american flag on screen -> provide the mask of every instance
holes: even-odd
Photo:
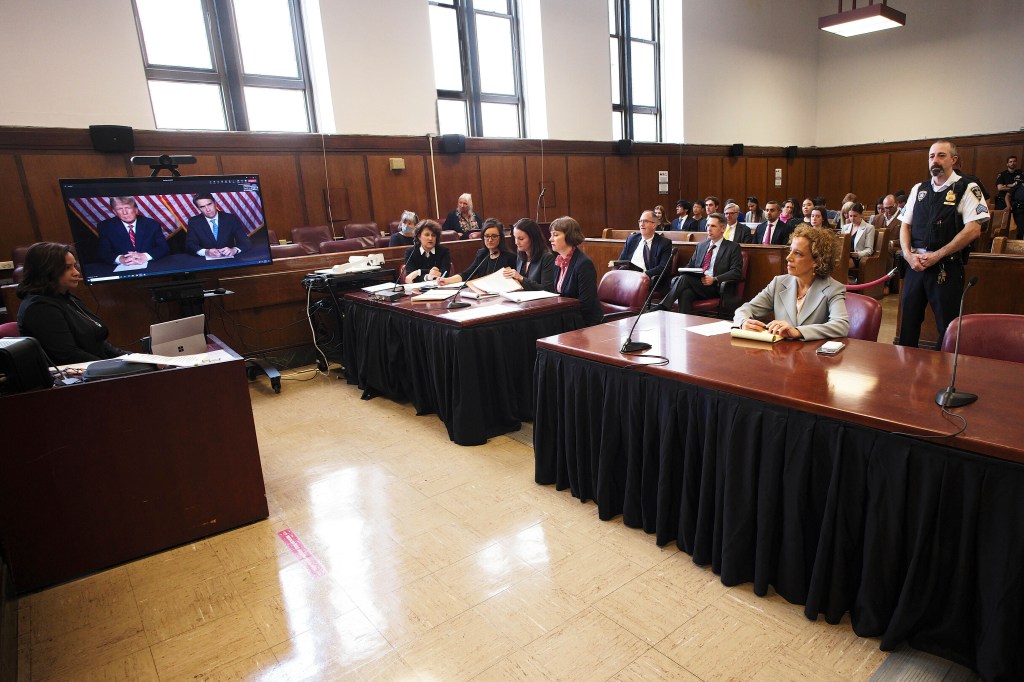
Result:
[[[189,218],[200,213],[193,203],[193,194],[162,194],[157,195],[140,195],[134,197],[140,214],[159,221],[164,228],[165,238],[185,229]],[[255,192],[213,192],[212,196],[220,210],[236,215],[250,235],[264,226],[264,216],[259,194]],[[68,203],[73,212],[97,235],[97,225],[102,221],[116,216],[110,207],[110,197],[80,197],[68,199]]]

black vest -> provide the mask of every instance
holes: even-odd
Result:
[[[937,250],[951,241],[964,226],[958,208],[968,184],[967,180],[962,177],[951,186],[937,192],[933,189],[931,178],[919,184],[911,225],[911,248],[923,248],[929,251]],[[960,254],[965,262],[970,246]]]

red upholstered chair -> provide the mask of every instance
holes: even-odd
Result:
[[[481,238],[482,234],[482,230],[471,231],[467,236],[467,239],[477,239]]]
[[[292,243],[287,245],[271,244],[271,254],[273,259],[285,258],[310,255],[306,248],[301,245]]]
[[[267,230],[268,239],[270,244],[278,244],[279,242],[276,232],[271,229]]]
[[[361,248],[371,248],[380,234],[377,223],[372,222],[366,223],[352,223],[346,224],[343,228],[344,239],[349,240],[357,240],[364,246]]]
[[[21,336],[18,327],[17,322],[7,322],[0,325],[0,338],[16,337]]]
[[[373,248],[385,248],[389,247],[390,243],[390,236],[380,236],[376,238],[374,243]]]
[[[12,260],[16,269],[24,264],[26,255],[31,245],[17,245],[12,248]]]
[[[692,313],[706,315],[726,319],[731,319],[738,305],[744,300],[749,258],[747,251],[741,251],[742,262],[741,273],[741,279],[737,281],[719,282],[719,298],[697,300],[692,303]]]
[[[394,234],[400,230],[401,223],[398,221],[391,221],[388,225],[389,229],[388,234]]]
[[[1024,362],[1024,315],[998,314],[970,314],[963,316],[962,333],[959,349],[961,354],[977,356],[1014,362]],[[943,339],[942,351],[952,353],[955,347],[958,330],[959,318],[955,318],[950,324]]]
[[[458,241],[460,238],[459,233],[453,230],[442,230],[440,242]]]
[[[318,253],[319,244],[326,241],[332,241],[334,237],[329,226],[325,225],[308,226],[293,228],[291,231],[291,241],[302,246],[308,255]]]
[[[602,320],[607,321],[639,312],[650,292],[651,280],[645,273],[629,270],[611,270],[603,276],[598,286],[598,296],[604,316]]]
[[[880,302],[866,295],[848,292],[845,299],[850,325],[848,337],[868,341],[877,341],[882,318],[882,307]]]
[[[366,248],[360,239],[343,239],[339,240],[326,241],[319,244],[319,252],[324,254],[364,250]]]

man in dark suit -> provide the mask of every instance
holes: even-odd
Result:
[[[211,194],[196,194],[192,201],[201,213],[188,219],[187,227],[186,252],[207,258],[221,258],[232,257],[249,249],[251,244],[244,227],[237,216],[219,210]]]
[[[704,201],[704,209],[706,216],[709,216],[713,213],[719,213],[721,204],[719,198],[715,196],[708,196]],[[706,223],[708,218],[706,217],[699,221],[696,231],[707,231]]]
[[[692,203],[684,199],[680,199],[676,204],[677,217],[672,221],[670,230],[675,231],[696,231],[697,221],[691,217]]]
[[[730,202],[725,205],[724,213],[726,220],[726,224],[724,230],[724,239],[740,243],[747,243],[751,242],[753,238],[746,224],[739,222],[740,207],[735,202]]]
[[[639,231],[632,234],[627,238],[618,261],[629,261],[629,264],[619,265],[617,269],[630,269],[644,272],[653,282],[657,277],[669,264],[672,248],[672,241],[656,232],[657,222],[653,211],[643,211],[638,222]],[[659,290],[667,290],[670,279],[664,275],[659,284]],[[609,268],[614,267],[614,263],[609,263]]]
[[[768,219],[758,225],[752,243],[759,244],[768,244],[783,245],[788,244],[790,235],[798,223],[788,224],[779,220],[780,210],[778,202],[770,199],[765,206],[765,213]]]
[[[151,218],[140,215],[134,197],[112,197],[109,205],[115,216],[99,223],[97,229],[99,240],[97,247],[97,256],[102,262],[116,265],[143,266],[151,260],[156,260],[167,256],[170,250],[161,223]]]
[[[700,243],[686,266],[688,268],[701,268],[703,275],[684,273],[674,279],[670,293],[653,309],[670,310],[678,299],[680,313],[691,313],[693,301],[719,297],[719,282],[739,280],[742,276],[742,263],[741,248],[738,243],[724,239],[725,219],[722,214],[714,213],[707,216],[708,239]]]

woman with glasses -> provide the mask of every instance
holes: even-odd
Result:
[[[447,284],[467,281],[471,278],[476,278],[485,276],[507,267],[514,267],[516,263],[516,257],[507,248],[504,242],[504,226],[498,219],[494,218],[485,219],[482,237],[485,247],[478,250],[474,260],[462,273],[443,278],[438,283],[443,286]]]

